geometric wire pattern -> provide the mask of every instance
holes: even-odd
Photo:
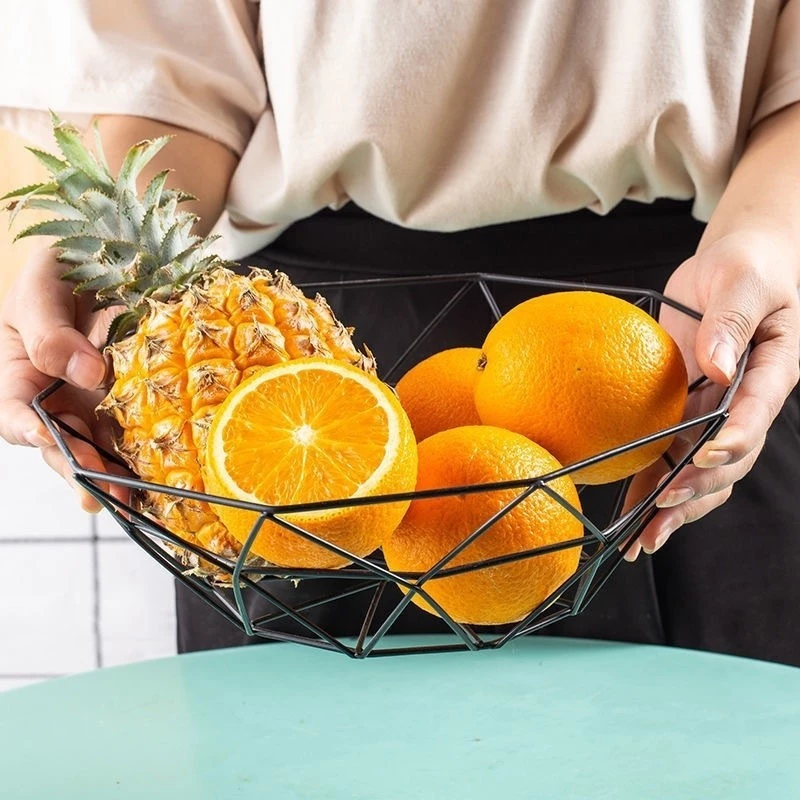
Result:
[[[741,381],[748,353],[739,362],[736,377],[714,410],[545,475],[525,479],[326,502],[268,506],[154,484],[131,477],[85,469],[76,461],[65,435],[86,439],[45,409],[46,400],[64,384],[57,381],[35,398],[33,404],[72,468],[76,481],[103,505],[132,540],[200,598],[248,635],[279,641],[288,641],[337,651],[355,658],[448,650],[475,650],[500,647],[519,636],[530,634],[568,616],[580,614],[610,578],[626,552],[656,512],[655,498],[725,422],[732,396]],[[491,491],[517,489],[518,494],[425,573],[402,573],[389,571],[380,552],[364,558],[358,557],[293,524],[286,516],[294,512]],[[487,631],[454,621],[425,590],[430,580],[493,567],[576,547],[581,549],[578,570],[520,621]],[[314,284],[314,288],[353,291],[409,285],[453,284],[453,293],[381,377],[391,384],[406,364],[415,362],[430,333],[443,325],[469,292],[479,292],[495,321],[502,313],[492,287],[504,284],[519,284],[534,293],[587,288],[624,297],[657,318],[663,303],[699,321],[698,313],[652,290],[484,273],[465,273],[347,280]],[[669,473],[660,486],[622,513],[630,478],[615,487],[612,507],[604,519],[591,519],[549,487],[555,479],[657,440],[693,428],[693,446],[676,464],[665,454]],[[137,509],[101,489],[100,482],[242,508],[259,514],[250,535],[237,558],[232,561],[178,537]],[[449,566],[452,560],[510,510],[536,492],[546,493],[580,520],[584,534],[579,538],[474,563]],[[308,569],[255,565],[250,550],[262,524],[268,520],[347,559],[351,564],[343,569]],[[419,594],[436,612],[457,637],[455,643],[395,647],[383,639],[407,608],[414,594]],[[356,637],[340,637],[313,620],[308,611],[364,593],[369,599]],[[291,603],[274,592],[276,581],[333,582],[340,587],[305,602]],[[229,580],[225,583],[200,576],[185,568],[185,556],[190,553],[214,565]],[[255,614],[247,598],[260,597],[262,610]],[[288,618],[296,623],[296,631],[278,629]],[[116,455],[100,451],[107,460],[125,467]],[[706,379],[699,379],[689,389],[696,392]],[[386,608],[387,592],[397,596]]]

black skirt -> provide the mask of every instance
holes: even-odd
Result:
[[[800,601],[800,527],[794,482],[800,473],[800,405],[796,389],[769,433],[765,447],[754,469],[736,485],[730,501],[706,517],[679,530],[658,553],[621,566],[582,614],[547,627],[544,633],[690,647],[800,665],[800,636],[796,616]],[[694,252],[704,227],[691,217],[689,203],[660,200],[652,205],[625,202],[604,218],[587,211],[448,234],[408,230],[377,219],[351,205],[337,212],[325,211],[294,225],[271,246],[245,260],[243,264],[281,269],[312,293],[314,284],[354,277],[459,272],[491,272],[662,290],[671,272]],[[356,341],[366,341],[381,365],[392,364],[453,292],[452,285],[415,285],[348,292],[328,287],[323,292],[341,320],[356,328]],[[179,584],[177,591],[178,644],[180,652],[265,642],[247,637]],[[468,297],[426,343],[427,353],[454,346],[479,346],[491,320],[488,304],[477,294]],[[336,635],[355,634],[363,620],[368,599],[359,595],[310,612],[314,621]],[[393,633],[443,632],[447,629],[439,619],[410,605],[392,629]],[[325,588],[316,580],[313,587],[288,584],[270,591],[283,592],[292,605],[312,599]],[[505,309],[531,295],[523,286],[497,285],[497,303]],[[296,630],[295,624],[287,620],[284,630]]]

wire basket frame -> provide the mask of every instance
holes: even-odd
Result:
[[[498,648],[518,637],[536,632],[555,622],[581,613],[607,582],[641,532],[657,512],[656,499],[707,440],[719,430],[727,418],[731,400],[743,377],[747,352],[738,365],[736,376],[713,410],[550,473],[525,479],[303,504],[263,505],[148,482],[132,477],[82,468],[72,452],[66,436],[89,441],[45,408],[46,401],[65,384],[57,380],[35,398],[32,404],[72,469],[75,481],[99,501],[133,541],[185,586],[244,633],[268,640],[293,642],[340,652],[353,658],[425,652]],[[496,491],[515,490],[515,497],[424,573],[392,572],[379,551],[367,557],[358,557],[291,522],[291,513]],[[580,547],[578,569],[520,621],[485,630],[455,621],[425,589],[429,581],[500,566]],[[314,282],[314,289],[352,290],[450,284],[455,290],[381,377],[391,384],[402,368],[420,359],[420,350],[434,331],[440,328],[470,292],[478,292],[496,321],[503,314],[491,286],[510,284],[526,287],[533,295],[552,291],[593,290],[621,296],[657,318],[663,304],[699,321],[699,313],[653,290],[487,273],[459,273]],[[551,488],[552,482],[586,467],[692,429],[693,446],[676,462],[664,453],[668,473],[660,485],[623,513],[624,503],[631,479],[620,481],[614,492],[611,511],[603,522],[593,520]],[[244,509],[258,515],[237,559],[226,558],[170,532],[140,509],[113,496],[101,486],[107,484]],[[578,519],[585,530],[582,537],[476,562],[453,565],[453,560],[509,512],[535,493],[544,493]],[[351,562],[341,569],[286,568],[270,565],[252,556],[252,545],[267,520]],[[455,635],[452,643],[397,647],[383,639],[417,594],[427,602]],[[321,606],[338,603],[362,593],[369,599],[356,636],[341,636],[314,621],[309,613]],[[290,603],[273,590],[277,584],[294,581],[334,583],[338,588],[302,602]],[[214,567],[226,580],[212,579],[186,567],[189,558],[201,559]],[[97,448],[106,461],[127,468],[116,455]],[[690,393],[699,390],[707,380],[701,377],[689,387]],[[296,632],[279,629],[288,619],[295,623]],[[263,610],[256,613],[252,599],[257,597]],[[388,593],[395,592],[396,602],[387,603]]]

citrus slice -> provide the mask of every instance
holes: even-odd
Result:
[[[210,491],[219,496],[268,505],[303,504],[413,491],[416,482],[417,456],[411,423],[391,389],[375,377],[351,365],[324,358],[306,358],[264,368],[237,386],[217,410],[206,445],[205,481]],[[286,513],[281,518],[361,558],[376,550],[400,523],[409,503],[405,501]],[[330,568],[343,566],[352,561],[270,520],[265,521],[253,544],[252,552],[272,563],[290,567]],[[213,503],[222,522],[239,542],[245,543],[259,515],[255,512]]]

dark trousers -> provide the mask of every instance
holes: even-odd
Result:
[[[663,644],[722,652],[800,665],[800,527],[795,486],[800,470],[800,407],[796,389],[772,428],[756,467],[735,488],[731,500],[704,518],[683,528],[654,557],[641,556],[635,564],[622,563],[584,613],[545,628],[546,634]],[[283,269],[296,282],[311,284],[353,277],[477,271],[562,279],[662,290],[672,270],[694,252],[704,227],[690,217],[688,204],[662,200],[650,206],[626,202],[605,218],[587,211],[448,234],[412,231],[377,220],[351,205],[337,212],[323,212],[294,226],[272,245],[246,260],[245,264]],[[368,343],[385,371],[454,292],[454,285],[433,284],[366,290],[322,290],[343,323],[356,328],[356,340]],[[180,585],[177,596],[179,650],[183,652],[265,641],[251,640]],[[451,346],[479,346],[492,321],[487,303],[478,292],[471,292],[431,337],[416,358]],[[335,635],[356,634],[369,599],[358,595],[312,612],[313,619]],[[393,633],[443,632],[447,629],[439,619],[410,605],[392,629]],[[274,584],[271,589],[295,605],[325,591],[318,580],[312,585]],[[496,297],[503,311],[530,296],[530,288],[497,284]],[[599,509],[605,501],[601,491],[592,501]],[[386,603],[394,606],[399,598],[387,591]],[[285,630],[297,629],[290,620]]]

